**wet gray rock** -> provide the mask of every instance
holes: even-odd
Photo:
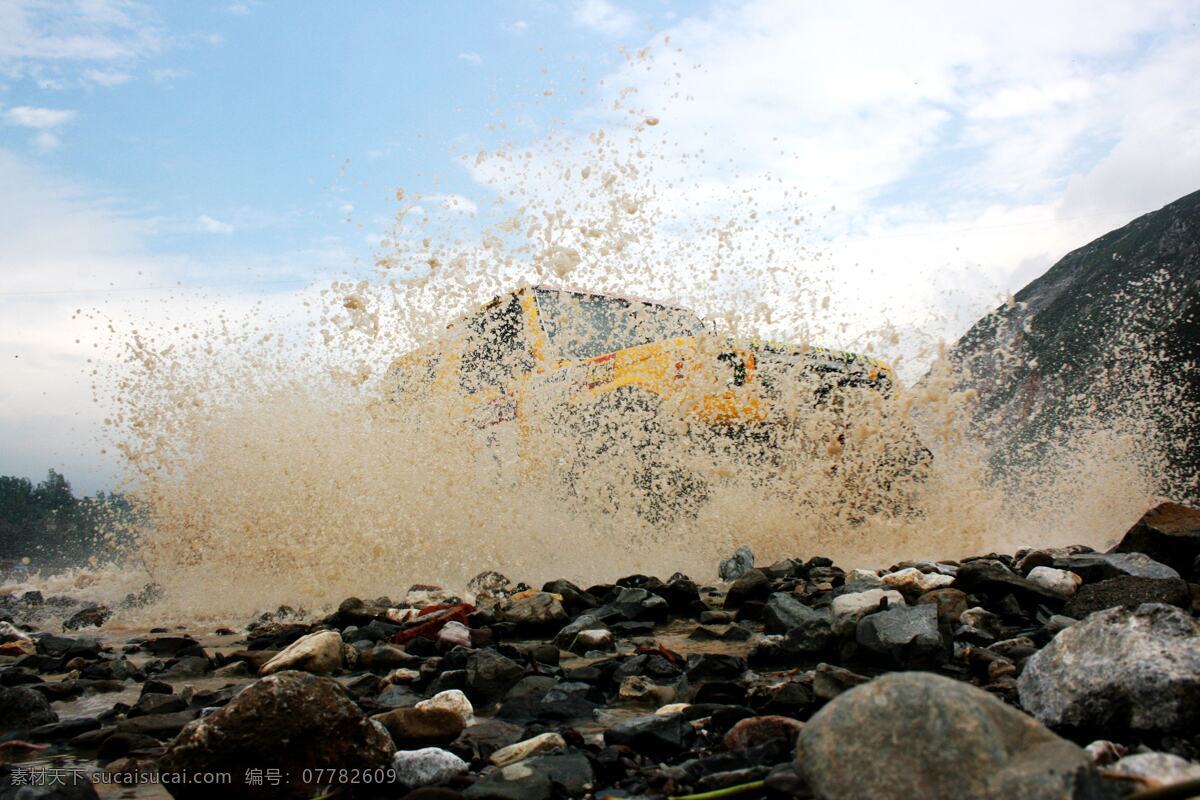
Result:
[[[1193,731],[1200,727],[1200,624],[1178,608],[1161,604],[1146,604],[1134,609],[1117,608],[1097,613],[1060,632],[1051,643],[1029,659],[1017,682],[1022,707],[1049,726],[1084,730]]]
[[[5,709],[0,716],[0,734],[25,732],[41,726],[58,722],[58,716],[42,693],[24,686],[0,687],[0,708]]]
[[[748,602],[765,600],[770,593],[771,587],[770,581],[762,571],[755,569],[750,569],[736,579],[727,592],[724,603],[725,609],[736,609]]]
[[[726,581],[733,581],[739,578],[754,567],[754,553],[748,545],[740,545],[732,558],[724,560],[720,563],[718,573],[721,580]]]
[[[989,559],[978,559],[961,564],[955,579],[955,586],[967,592],[982,592],[998,598],[1011,593],[1020,601],[1061,604],[1061,598],[1058,594],[1020,576],[1010,570],[1001,562]]]
[[[919,605],[910,607],[901,606],[866,616],[859,621],[856,632],[856,642],[870,652],[890,658],[900,665],[909,666],[945,662],[950,654],[939,631],[936,606],[930,605]]]
[[[695,738],[695,734],[690,724],[682,713],[664,715],[648,715],[622,721],[604,731],[604,740],[607,745],[625,745],[640,753],[656,757],[672,755],[687,748]]]
[[[385,730],[368,720],[341,685],[330,678],[286,670],[261,679],[243,689],[226,706],[188,725],[168,748],[158,764],[163,771],[230,772],[235,776],[235,783],[221,786],[220,796],[229,800],[270,798],[307,799],[319,794],[317,785],[303,781],[306,770],[333,769],[387,769],[395,749]],[[290,774],[290,781],[283,786],[251,786],[238,781],[249,769],[262,769],[266,764]],[[212,798],[212,787],[199,784],[172,784],[169,789],[178,800]]]
[[[475,700],[486,702],[499,698],[524,676],[524,667],[489,647],[477,651],[469,657],[466,667],[466,686],[468,694]]]
[[[797,740],[797,766],[815,794],[825,800],[910,800],[917,797],[978,799],[1008,797],[1038,800],[1063,800],[1088,796],[1081,789],[1099,781],[1088,755],[1081,748],[1057,736],[1031,718],[969,684],[926,672],[891,673],[843,693],[811,718]]]
[[[869,614],[877,612],[881,607],[906,606],[902,595],[898,591],[882,589],[871,589],[866,591],[842,594],[834,598],[830,606],[832,630],[834,634],[841,636],[850,636],[854,635],[860,619]]]
[[[623,587],[619,591],[614,599],[602,606],[588,613],[591,617],[611,625],[627,622],[643,622],[656,623],[665,620],[669,613],[669,604],[665,599],[644,589]]]
[[[568,797],[583,797],[594,782],[594,776],[590,762],[586,756],[575,751],[562,754],[540,756],[511,764],[488,774],[466,790],[462,796],[468,800],[545,800],[553,796]]]
[[[1053,562],[1053,568],[1074,572],[1087,582],[1093,582],[1124,575],[1137,577],[1165,579],[1181,577],[1179,572],[1167,565],[1160,563],[1141,553],[1080,553],[1057,558]]]
[[[1178,578],[1161,579],[1131,576],[1119,576],[1113,578],[1083,585],[1061,610],[1064,615],[1079,619],[1098,611],[1121,606],[1136,606],[1146,603],[1163,603],[1187,609],[1191,604],[1191,594],[1186,582]]]
[[[828,627],[829,621],[828,612],[817,611],[804,604],[795,594],[788,592],[777,592],[770,595],[764,608],[763,620],[765,632],[771,634],[785,634],[795,628],[823,624]]]

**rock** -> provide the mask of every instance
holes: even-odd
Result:
[[[170,745],[158,764],[163,772],[230,772],[236,780],[232,785],[222,785],[220,795],[229,799],[293,798],[306,800],[319,794],[317,783],[303,780],[307,770],[335,769],[382,770],[389,766],[394,748],[385,731],[366,718],[339,684],[330,678],[287,670],[261,679],[244,688],[227,705],[188,725]],[[247,770],[262,769],[267,765],[279,769],[291,779],[282,786],[255,786],[242,783]],[[212,786],[179,782],[170,788],[176,800],[200,800],[213,797]]]
[[[1200,780],[1200,764],[1194,763],[1175,755],[1157,752],[1146,752],[1125,756],[1109,766],[1105,771],[1105,776],[1135,781],[1144,789],[1155,789],[1186,781]]]
[[[612,633],[605,629],[587,629],[579,632],[575,637],[569,648],[571,652],[581,655],[594,651],[605,652],[611,652],[615,650],[615,645]]]
[[[740,545],[732,558],[724,560],[720,563],[718,573],[721,580],[726,581],[735,581],[754,568],[754,553],[748,545]]]
[[[447,690],[439,692],[432,697],[417,703],[415,707],[419,709],[438,708],[449,710],[458,716],[462,721],[464,726],[470,724],[474,717],[474,709],[470,701],[461,690]]]
[[[725,609],[737,609],[749,601],[756,601],[765,600],[770,593],[771,589],[770,581],[762,571],[755,569],[750,569],[737,578],[730,587],[725,598],[724,605]]]
[[[677,696],[677,688],[673,685],[663,685],[643,676],[635,675],[624,678],[618,689],[618,698],[642,704],[661,705],[673,702]]]
[[[1074,572],[1045,566],[1036,566],[1025,576],[1028,580],[1053,592],[1063,598],[1067,598],[1074,594],[1082,582],[1082,578]]]
[[[840,636],[853,636],[859,621],[865,615],[876,612],[886,600],[888,607],[906,605],[903,596],[895,590],[873,589],[862,592],[842,594],[834,598],[830,607],[832,632]]]
[[[588,758],[580,752],[570,752],[561,754],[535,757],[497,769],[485,775],[462,794],[468,800],[547,800],[551,797],[581,797],[587,794],[595,778]]]
[[[462,623],[456,621],[452,621],[445,624],[437,634],[437,641],[444,644],[448,648],[452,648],[456,646],[468,648],[472,647],[471,629]]]
[[[502,767],[519,762],[531,757],[566,747],[566,742],[560,734],[551,732],[542,734],[508,746],[494,752],[489,759],[490,763],[498,767]]]
[[[954,577],[934,572],[930,573],[925,573],[915,568],[909,567],[895,572],[883,575],[879,579],[883,585],[901,592],[907,597],[915,598],[926,592],[947,587],[954,583]]]
[[[1082,619],[1092,613],[1120,606],[1136,606],[1145,603],[1161,603],[1186,608],[1191,607],[1191,594],[1186,582],[1179,578],[1160,579],[1130,576],[1120,576],[1093,583],[1084,584],[1061,610],[1064,615],[1078,619]]]
[[[186,709],[179,711],[144,715],[125,719],[117,724],[117,730],[122,733],[153,736],[160,739],[168,739],[177,735],[191,722],[196,718],[198,711]]]
[[[287,670],[298,670],[318,674],[332,674],[342,669],[353,649],[346,645],[337,631],[326,630],[302,636],[267,662],[260,670],[260,674],[268,675]]]
[[[58,722],[59,717],[43,694],[25,686],[0,687],[0,707],[5,711],[0,717],[0,733],[26,732],[38,727]]]
[[[469,770],[469,764],[457,756],[443,749],[432,747],[413,750],[400,750],[393,755],[391,765],[396,774],[398,782],[411,789],[438,784],[458,775],[466,774]]]
[[[1196,570],[1195,564],[1200,555],[1200,510],[1168,502],[1161,504],[1148,512],[1130,529],[1110,552],[1119,553],[1141,553],[1161,563],[1171,567],[1194,582],[1200,577]]]
[[[999,634],[1002,627],[1002,622],[999,616],[981,607],[972,607],[962,612],[959,619],[960,624],[955,633],[956,637],[970,637],[981,640],[994,641]]]
[[[947,624],[952,627],[957,625],[962,614],[969,606],[966,594],[959,589],[951,588],[942,588],[927,592],[919,597],[916,601],[917,605],[931,604],[936,606],[939,621]]]
[[[463,718],[453,710],[443,707],[398,707],[370,718],[386,728],[396,746],[402,749],[408,749],[434,745],[446,744],[456,739],[465,727]]]
[[[213,670],[212,675],[215,678],[247,678],[254,677],[254,674],[247,662],[238,660]]]
[[[551,594],[543,592],[537,592],[496,608],[496,616],[498,620],[516,624],[522,631],[533,632],[560,628],[570,620],[559,598]]]
[[[105,606],[98,605],[82,609],[63,622],[63,630],[77,630],[92,627],[102,627],[111,616],[111,610]]]
[[[1117,608],[1095,614],[1060,632],[1051,643],[1029,659],[1017,682],[1022,706],[1048,726],[1082,730],[1195,731],[1200,724],[1200,624],[1180,609],[1161,604],[1146,604],[1134,609]]]
[[[477,651],[468,659],[466,667],[466,686],[470,695],[486,702],[499,698],[524,675],[524,667],[489,647]]]
[[[9,622],[0,620],[0,656],[20,656],[31,655],[37,652],[37,646],[33,639]]]
[[[944,662],[950,657],[939,631],[936,608],[930,604],[910,607],[901,606],[865,616],[859,621],[856,631],[856,640],[859,645],[874,653],[889,657],[900,665],[909,666]]]
[[[1056,558],[1053,564],[1056,568],[1073,572],[1079,575],[1083,581],[1092,582],[1125,575],[1137,577],[1166,579],[1180,577],[1180,573],[1170,566],[1160,563],[1141,553],[1079,553]]]
[[[741,719],[728,730],[723,738],[723,744],[727,750],[738,750],[750,748],[773,739],[782,738],[786,740],[789,747],[793,745],[799,733],[804,727],[804,723],[784,716],[768,715]]]
[[[1076,786],[1099,780],[1085,752],[989,694],[966,683],[926,672],[891,673],[841,694],[811,718],[797,739],[797,766],[813,792],[825,800],[909,800],[916,797],[1053,799],[1082,797]]]
[[[523,736],[523,727],[497,719],[481,720],[467,727],[450,747],[457,754],[472,761],[480,762],[488,760],[495,751],[519,741]]]
[[[665,599],[644,589],[627,587],[621,589],[612,601],[594,610],[587,615],[597,620],[610,624],[624,622],[643,622],[656,623],[665,620],[669,613],[669,604]]]
[[[769,634],[785,634],[795,628],[802,627],[806,628],[823,624],[828,627],[829,619],[828,613],[819,612],[804,604],[795,594],[788,592],[775,592],[769,596],[764,609],[763,619],[765,632]]]
[[[825,663],[817,664],[813,677],[813,692],[819,699],[830,700],[840,695],[851,688],[869,682],[869,678],[841,667]]]
[[[998,561],[986,558],[969,561],[960,566],[955,581],[955,586],[967,592],[981,592],[997,598],[1010,594],[1025,602],[1061,602],[1061,597],[1053,592],[1014,573]]]
[[[488,599],[505,599],[511,587],[511,581],[503,575],[493,570],[485,570],[474,577],[466,584],[467,591],[475,600]]]
[[[673,715],[653,715],[637,717],[619,722],[604,732],[604,742],[609,745],[624,745],[638,752],[654,757],[673,755],[687,748],[695,738],[694,731],[682,713]]]

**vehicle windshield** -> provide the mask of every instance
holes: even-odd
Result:
[[[704,324],[694,312],[636,300],[560,291],[539,289],[536,293],[539,317],[551,345],[561,359],[589,359],[622,349],[676,337],[691,336],[704,331]]]

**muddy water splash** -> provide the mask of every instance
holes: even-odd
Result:
[[[704,152],[688,152],[672,139],[670,115],[631,104],[631,95],[616,89],[606,126],[580,133],[564,125],[533,149],[506,147],[464,156],[464,164],[495,191],[495,206],[475,222],[416,212],[439,201],[399,189],[394,229],[380,246],[374,273],[331,285],[299,315],[295,308],[136,331],[114,328],[127,343],[124,365],[107,386],[112,428],[130,468],[130,488],[149,515],[125,571],[147,575],[163,587],[166,604],[145,613],[237,618],[284,603],[316,610],[350,595],[400,597],[414,581],[460,588],[474,573],[491,568],[531,583],[562,576],[590,583],[634,572],[711,578],[717,560],[745,542],[763,559],[822,554],[861,564],[1103,538],[1137,517],[1152,499],[1136,431],[1101,426],[1062,448],[1055,470],[1002,486],[988,480],[987,451],[968,425],[972,398],[936,353],[882,325],[863,325],[862,310],[838,300],[838,278],[812,243],[814,215],[809,198],[770,175],[723,175],[718,182]],[[626,348],[657,353],[669,375],[631,367],[638,390],[610,391],[622,358],[594,359]],[[844,347],[884,358],[903,376],[935,368],[915,389],[864,361],[852,368],[820,346]],[[531,288],[541,285],[561,300],[553,333],[549,310]],[[653,298],[659,305],[615,301],[591,302],[599,294]],[[544,341],[522,327],[537,311]],[[517,324],[500,314],[515,301]],[[833,373],[811,366],[839,362]]]

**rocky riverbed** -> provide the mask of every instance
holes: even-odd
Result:
[[[846,570],[818,555],[758,565],[745,547],[708,576],[629,576],[611,584],[583,587],[563,579],[528,588],[492,571],[478,576],[460,597],[431,586],[412,586],[401,599],[346,599],[337,610],[315,619],[282,607],[240,629],[124,631],[108,622],[108,610],[24,592],[0,599],[0,799],[126,797],[497,799],[717,797],[762,798],[1099,798],[1200,796],[1200,511],[1167,504],[1148,512],[1109,553],[1078,547],[987,554],[959,561],[900,563],[878,571]],[[150,587],[128,603],[154,603]]]

